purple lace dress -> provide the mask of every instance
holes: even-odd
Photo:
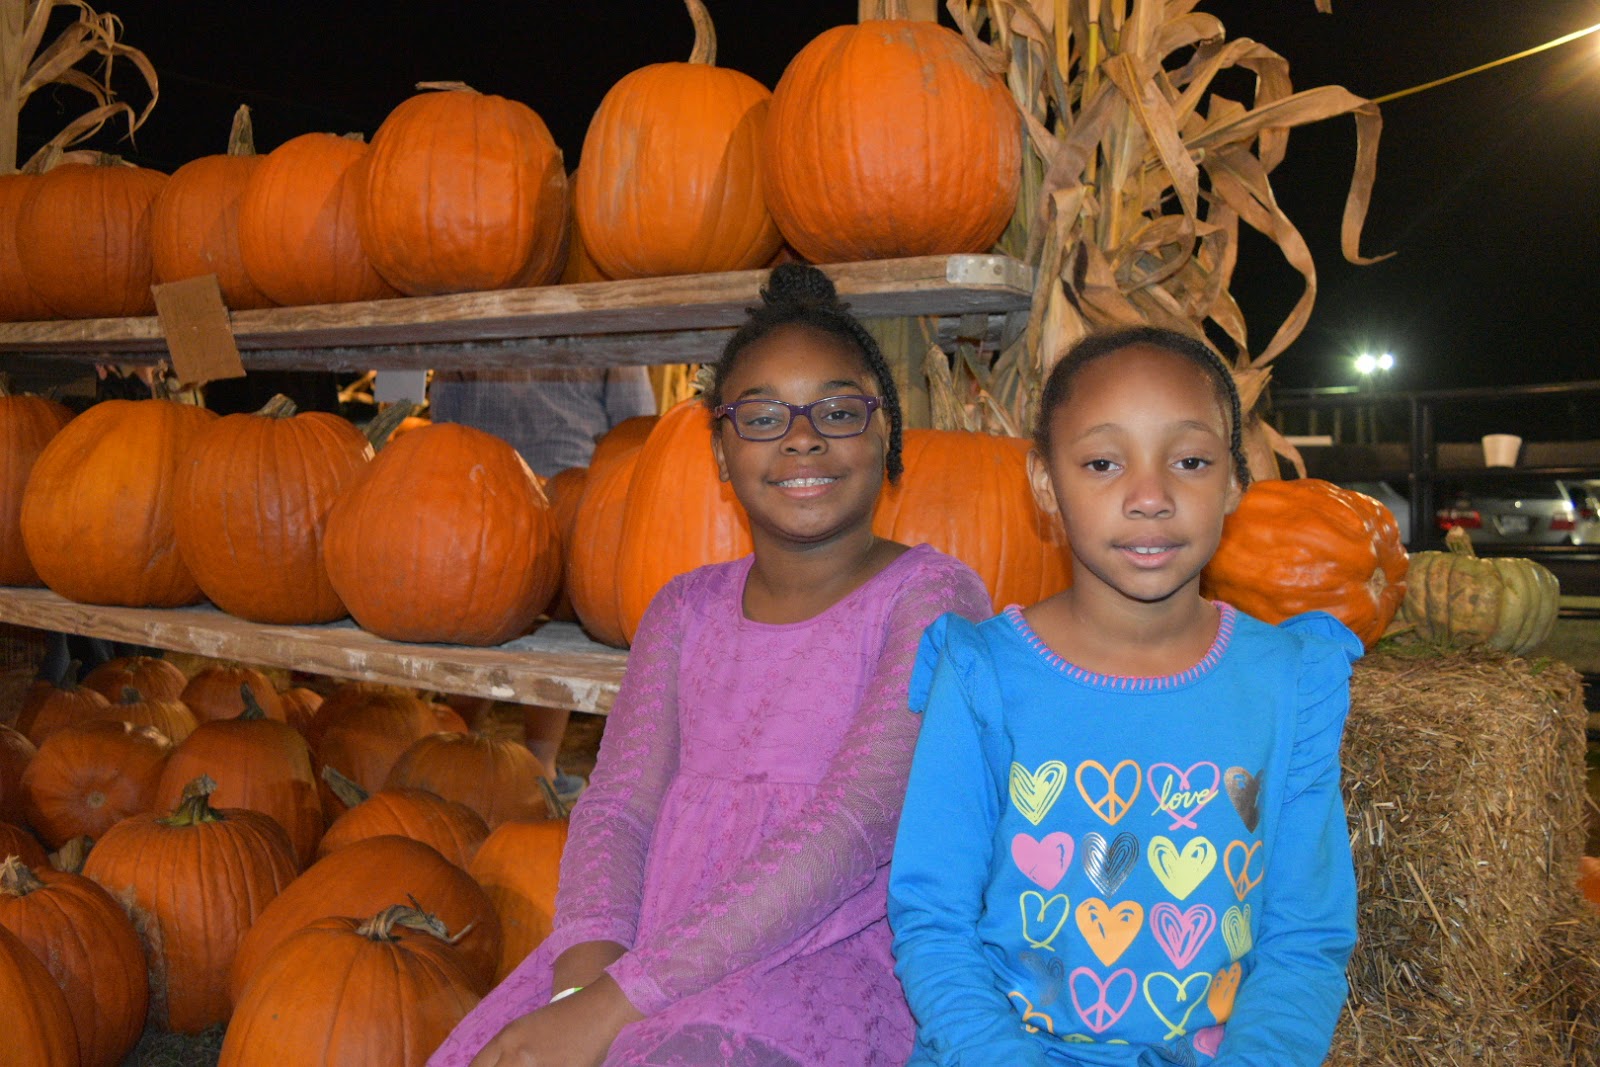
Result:
[[[979,619],[991,613],[982,583],[965,565],[924,545],[911,549],[831,608],[804,623],[764,624],[744,619],[740,602],[752,558],[706,567],[674,580],[657,596],[641,625],[589,787],[573,814],[552,935],[468,1015],[430,1060],[430,1067],[463,1067],[508,1022],[548,1002],[554,959],[577,942],[609,939],[630,949],[607,970],[646,1018],[621,1030],[606,1064],[761,1066],[903,1064],[912,1050],[913,1025],[894,974],[886,915],[887,871],[919,719],[906,708],[909,677],[923,629],[946,610]]]

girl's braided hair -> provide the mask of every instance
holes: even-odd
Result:
[[[746,309],[749,317],[727,343],[712,371],[711,381],[702,398],[712,411],[723,403],[722,389],[741,352],[783,326],[795,326],[811,329],[832,338],[847,349],[859,353],[877,385],[890,431],[885,471],[890,484],[896,483],[902,471],[902,419],[898,394],[891,371],[876,341],[840,300],[832,281],[821,271],[807,264],[787,263],[774,268],[761,292],[762,305]]]
[[[1043,389],[1034,434],[1034,444],[1041,455],[1048,457],[1050,452],[1052,414],[1069,399],[1072,380],[1082,368],[1095,360],[1125,348],[1141,345],[1172,353],[1197,365],[1210,377],[1216,394],[1230,418],[1230,455],[1240,490],[1248,487],[1250,476],[1243,448],[1241,400],[1231,370],[1218,354],[1202,341],[1176,331],[1150,326],[1134,326],[1089,335],[1073,346],[1052,369]]]

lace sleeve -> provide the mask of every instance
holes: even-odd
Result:
[[[651,1015],[755,962],[783,958],[786,946],[795,946],[847,899],[864,890],[888,863],[920,719],[906,708],[909,679],[923,630],[945,610],[980,619],[990,613],[988,596],[975,574],[961,565],[934,570],[900,590],[890,613],[880,657],[855,718],[818,789],[785,831],[767,840],[728,879],[677,920],[608,968],[634,1006]]]
[[[551,959],[578,943],[603,939],[630,946],[636,934],[648,848],[659,805],[677,767],[679,746],[676,702],[682,582],[674,581],[653,600],[640,625],[619,692],[606,725],[592,780],[572,814],[568,846],[561,865],[555,925],[546,950]]]

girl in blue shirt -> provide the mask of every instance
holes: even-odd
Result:
[[[1271,627],[1199,595],[1199,578],[1249,477],[1242,453],[1239,398],[1227,366],[1205,345],[1167,330],[1136,328],[1086,338],[1057,365],[1044,387],[1029,474],[1041,505],[1063,518],[1072,553],[1072,588],[1027,609],[1014,608],[978,625],[947,614],[926,633],[911,684],[911,706],[924,715],[892,866],[889,911],[898,970],[919,1029],[913,1064],[1297,1067],[1322,1064],[1346,992],[1344,970],[1355,940],[1355,887],[1337,760],[1351,667],[1362,645],[1337,619],[1315,612]]]

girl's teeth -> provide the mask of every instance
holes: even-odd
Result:
[[[814,487],[829,484],[836,479],[830,478],[798,478],[782,481],[777,484],[781,487]]]
[[[1142,554],[1151,555],[1158,554],[1167,550],[1165,547],[1132,546],[1131,550],[1137,554]]]

